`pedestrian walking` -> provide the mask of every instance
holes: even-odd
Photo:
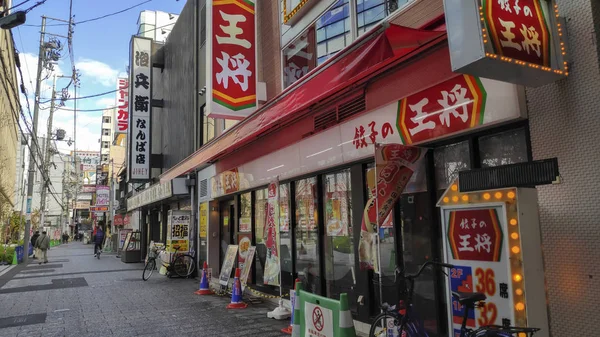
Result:
[[[43,263],[48,263],[47,254],[48,249],[49,251],[50,245],[50,239],[46,231],[43,231],[36,241],[36,245],[38,248],[41,255],[39,258],[42,259],[39,263],[41,265],[43,259]]]
[[[35,232],[31,238],[30,242],[32,247],[33,247],[33,254],[32,259],[36,259],[37,243],[37,239],[38,239],[40,235],[39,231],[40,230],[36,231]]]
[[[94,238],[94,257],[99,257],[100,254],[102,249],[102,245],[104,240],[104,233],[102,229],[103,222],[101,221],[96,228]]]

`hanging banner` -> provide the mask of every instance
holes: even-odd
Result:
[[[207,2],[207,48],[208,52],[206,90],[208,97],[206,111],[208,117],[241,120],[255,111],[257,102],[256,91],[256,28],[255,1],[249,0],[238,0],[226,1],[212,0]]]
[[[199,232],[200,238],[207,238],[207,233],[208,217],[207,219],[208,214],[207,209],[208,211],[208,203],[206,202],[202,202],[199,206],[199,228],[200,226]]]
[[[129,101],[129,105],[132,109],[129,115],[128,152],[129,155],[128,174],[129,181],[145,181],[150,179],[151,133],[152,87],[152,39],[143,38],[134,36],[131,41],[131,59],[130,63],[131,67],[130,81],[131,85],[131,96]]]
[[[279,285],[280,263],[279,265],[278,243],[279,214],[279,181],[277,178],[268,185],[268,200],[266,206],[266,214],[264,232],[263,236],[267,251],[264,274],[264,284],[273,285]]]
[[[228,245],[228,246],[219,277],[219,284],[223,287],[227,287],[230,276],[235,263],[235,258],[237,254],[238,249],[238,245]]]
[[[326,214],[325,212],[326,222],[327,236],[348,236],[348,222],[349,218],[348,211],[348,197],[345,192],[328,192],[326,200]],[[346,188],[344,186],[340,191]]]
[[[378,227],[384,224],[392,209],[427,151],[423,149],[399,144],[376,144],[375,149],[376,181],[376,185],[371,197],[366,204],[361,225],[361,236],[359,244],[359,258],[361,269],[372,269],[378,272],[376,236]]]

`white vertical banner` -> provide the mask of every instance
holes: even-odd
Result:
[[[150,179],[151,134],[151,110],[152,92],[151,88],[152,78],[152,40],[150,39],[133,36],[131,41],[130,92],[131,94],[129,102],[130,112],[128,140],[128,153],[129,157],[128,174],[129,181],[142,181]]]

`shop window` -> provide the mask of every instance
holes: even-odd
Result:
[[[357,21],[358,35],[361,35],[367,31],[393,12],[407,4],[411,0],[357,0],[356,3]]]
[[[526,134],[524,127],[517,129],[504,132],[479,138],[479,148],[482,167],[489,167],[505,165],[519,163],[528,161],[528,156]]]
[[[256,285],[263,285],[264,281],[264,273],[267,251],[264,237],[265,233],[264,233],[266,217],[266,210],[268,198],[268,193],[266,188],[255,191],[255,240],[256,250],[255,265]]]
[[[296,216],[295,238],[296,242],[296,264],[295,268],[298,276],[303,283],[307,291],[318,294],[321,294],[320,279],[319,250],[318,225],[319,227],[318,218],[317,179],[313,177],[297,181],[295,194]]]
[[[280,254],[281,274],[282,278],[281,283],[285,293],[287,293],[289,289],[293,289],[294,278],[292,264],[292,249],[293,251],[292,241],[290,215],[290,204],[291,200],[290,195],[290,184],[282,184],[279,189],[280,195],[280,201],[279,205],[280,209],[280,222],[279,226],[280,238],[280,249],[279,256]]]
[[[338,299],[341,293],[348,293],[351,297],[348,302],[352,304],[356,303],[353,290],[356,283],[356,277],[353,234],[352,217],[351,182],[350,169],[342,170],[344,171],[323,175],[325,235],[324,239],[326,295],[331,298]]]
[[[468,141],[462,141],[464,142],[457,143],[442,147],[436,148],[434,152],[435,177],[436,181],[436,188],[439,192],[445,190],[458,176],[458,171],[470,169],[471,165]]]
[[[111,117],[109,116],[104,116],[103,119],[103,123],[110,123],[111,121]]]

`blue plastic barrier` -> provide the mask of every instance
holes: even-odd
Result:
[[[14,248],[17,255],[17,259],[18,263],[22,263],[23,262],[24,254],[24,247],[22,246],[18,246]]]

